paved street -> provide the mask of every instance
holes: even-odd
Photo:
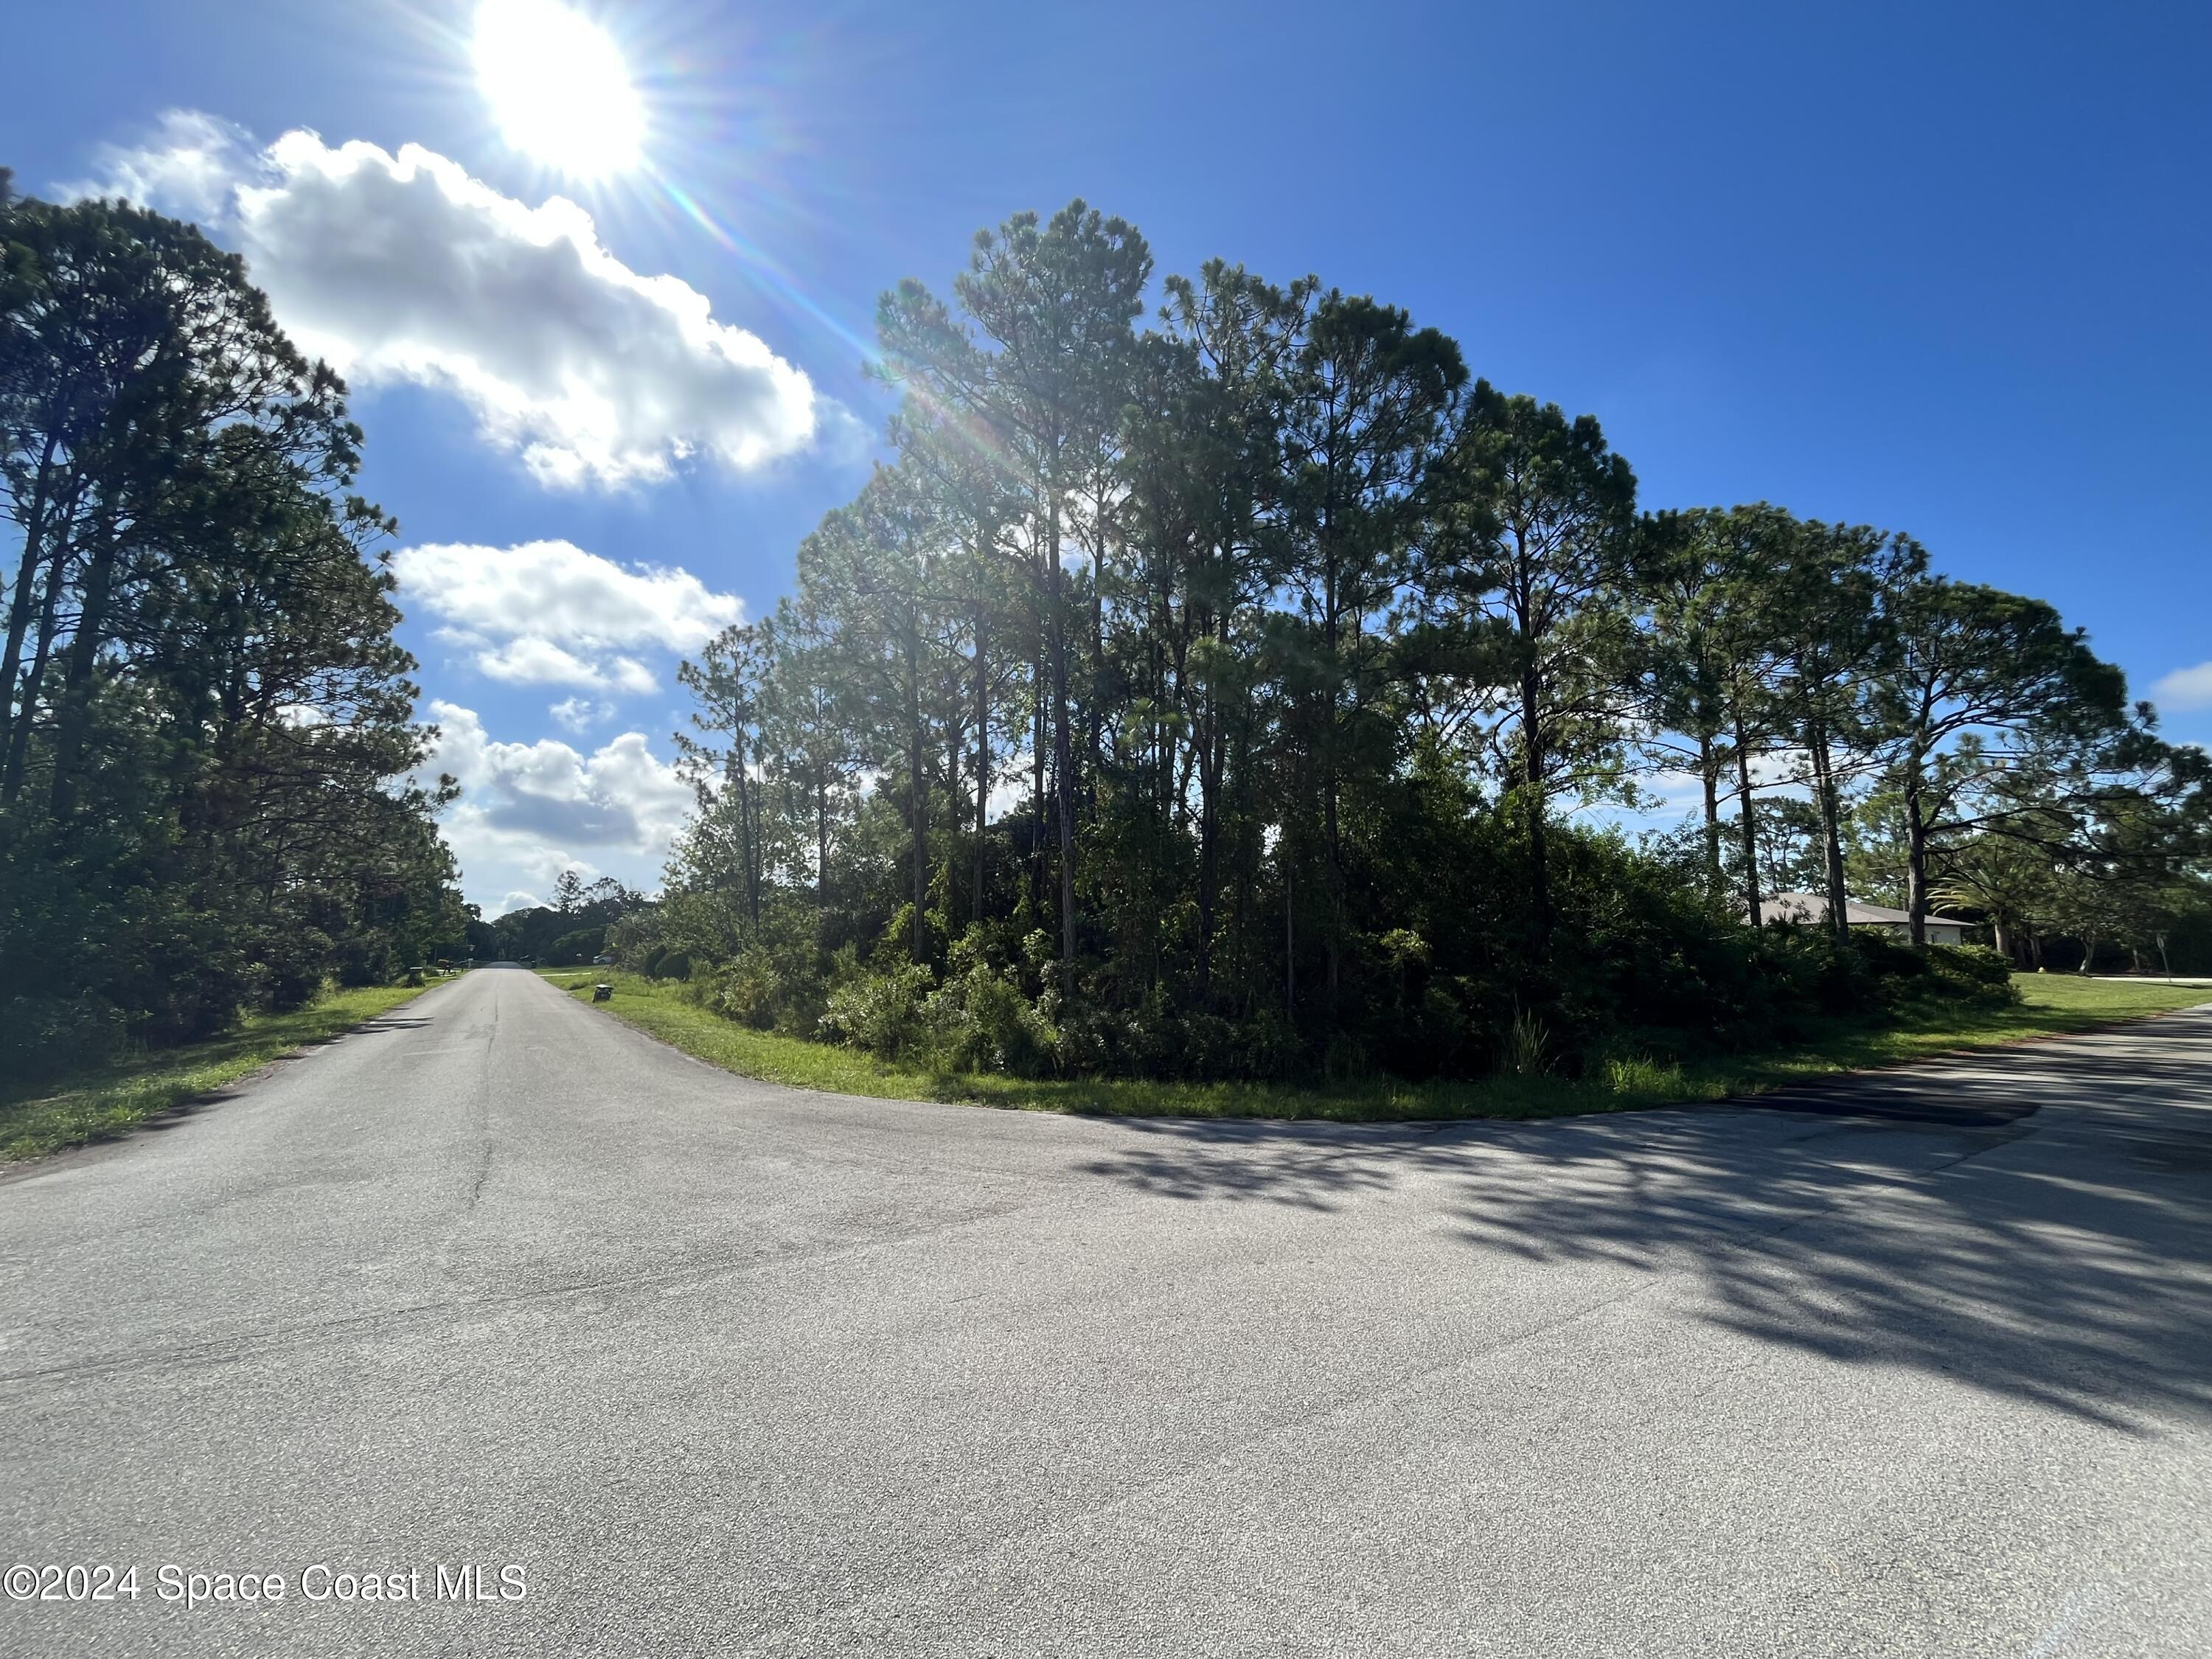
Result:
[[[6,1562],[139,1565],[137,1602],[0,1605],[0,1650],[13,1654],[1504,1655],[2203,1656],[2212,1640],[2212,1011],[1910,1071],[1778,1103],[1541,1124],[1370,1128],[1105,1121],[810,1095],[729,1078],[651,1042],[519,970],[481,969],[172,1125],[0,1183],[0,1512]],[[185,1607],[156,1594],[158,1567],[285,1574],[283,1603]],[[301,1574],[315,1565],[421,1576],[421,1605],[308,1601]],[[483,1601],[433,1600],[435,1566],[482,1564]],[[506,1565],[524,1569],[525,1599],[495,1600]]]

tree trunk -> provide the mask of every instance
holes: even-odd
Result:
[[[1087,700],[1086,742],[1091,759],[1092,787],[1103,770],[1103,710],[1106,680],[1103,619],[1103,570],[1105,561],[1106,534],[1101,524],[1093,544],[1091,574],[1092,591],[1087,644],[1089,649],[1091,684]]]
[[[11,748],[13,709],[22,659],[22,649],[32,615],[33,596],[43,556],[49,477],[56,437],[50,433],[34,480],[30,500],[23,521],[24,547],[9,605],[4,651],[0,653],[0,752]],[[21,718],[27,721],[30,713],[27,698]]]
[[[976,790],[971,884],[971,919],[980,921],[984,915],[988,800],[992,780],[987,645],[987,609],[979,600],[975,613],[975,668],[973,682],[976,728],[975,787]]]
[[[1030,902],[1033,913],[1042,917],[1043,902],[1044,832],[1047,817],[1046,778],[1049,740],[1048,735],[1049,705],[1044,629],[1041,616],[1031,668],[1032,718],[1032,821],[1030,826]]]
[[[1075,845],[1072,737],[1069,728],[1068,666],[1062,586],[1063,572],[1057,551],[1059,541],[1059,504],[1056,495],[1049,505],[1049,623],[1054,724],[1054,790],[1058,811],[1063,995],[1073,999],[1076,949],[1075,878]]]
[[[1340,854],[1337,778],[1331,764],[1324,799],[1324,832],[1328,880],[1329,910],[1325,953],[1325,988],[1328,993],[1327,1014],[1333,1030],[1335,1022],[1341,983],[1340,945],[1346,920],[1345,872]]]
[[[50,814],[58,823],[73,813],[76,797],[76,774],[89,731],[93,682],[107,617],[118,556],[111,531],[101,534],[88,564],[76,629],[66,662],[64,683],[56,720]]]
[[[1218,796],[1221,776],[1223,738],[1213,696],[1210,692],[1206,698],[1197,750],[1200,800],[1199,816],[1197,983],[1201,1000],[1210,990],[1215,911],[1218,901]]]
[[[741,721],[733,722],[732,759],[738,805],[740,854],[747,914],[758,936],[762,858],[759,836],[759,815],[752,783],[748,773],[744,728]]]
[[[924,736],[920,708],[917,624],[909,610],[907,633],[907,685],[913,909],[910,950],[913,960],[918,963],[925,959],[924,916],[926,896],[927,830],[926,815],[927,794],[924,781]]]
[[[1340,944],[1345,920],[1338,808],[1338,763],[1336,743],[1339,732],[1337,688],[1332,680],[1326,690],[1326,713],[1321,756],[1323,772],[1324,846],[1329,903],[1325,944],[1325,971],[1328,996],[1327,1017],[1334,1030],[1340,983]],[[1335,672],[1338,641],[1338,576],[1334,541],[1328,540],[1324,568],[1323,641],[1330,674]],[[1325,514],[1323,533],[1328,538],[1334,526]]]
[[[1717,897],[1725,886],[1723,853],[1723,835],[1718,806],[1718,758],[1711,733],[1701,732],[1698,737],[1698,768],[1702,787],[1704,831],[1707,870],[1708,894]]]
[[[33,657],[21,679],[21,710],[10,732],[3,771],[0,771],[0,806],[11,805],[18,796],[27,773],[29,743],[33,732],[36,699],[45,680],[57,629],[62,574],[58,567],[50,574],[40,605]]]
[[[1847,945],[1850,938],[1843,856],[1840,843],[1840,800],[1834,776],[1827,733],[1823,725],[1814,721],[1808,732],[1808,750],[1814,771],[1816,801],[1823,845],[1827,907],[1831,931],[1838,945]]]
[[[1740,714],[1733,724],[1740,805],[1741,836],[1748,922],[1754,930],[1763,925],[1758,868],[1758,839],[1745,730]]]
[[[947,810],[946,862],[945,869],[945,900],[949,931],[955,909],[959,838],[963,826],[964,814],[958,774],[962,758],[963,743],[957,718],[949,720],[946,732],[947,788]],[[976,919],[971,908],[967,921],[971,923]]]
[[[1248,817],[1237,839],[1231,921],[1231,963],[1246,963],[1253,926],[1254,886],[1257,878],[1256,855],[1260,840],[1255,827]],[[1236,726],[1233,771],[1224,769],[1224,780],[1233,775],[1242,784],[1249,776],[1250,753],[1250,722],[1249,708],[1239,708]],[[1258,1006],[1257,975],[1240,975],[1240,1012],[1248,1018]]]
[[[1908,756],[1905,777],[1904,799],[1907,845],[1907,890],[1910,942],[1917,949],[1924,948],[1926,942],[1927,878],[1927,828],[1923,810],[1923,757],[1916,750]]]
[[[1552,919],[1552,902],[1549,881],[1545,803],[1545,758],[1540,725],[1541,683],[1533,659],[1532,643],[1520,676],[1527,825],[1529,840],[1532,943],[1536,960],[1547,955]]]

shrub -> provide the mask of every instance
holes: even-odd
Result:
[[[929,969],[922,964],[898,962],[886,968],[862,972],[832,990],[818,1024],[822,1036],[887,1059],[900,1059],[915,1051],[925,1030],[921,1010],[934,978]]]
[[[2009,963],[1995,950],[1983,946],[1949,946],[1937,945],[1928,947],[1927,962],[1930,988],[1948,1000],[1983,1007],[2008,1007],[2020,1000]]]
[[[971,960],[965,969],[927,997],[920,1012],[931,1063],[947,1071],[999,1070],[1022,1076],[1035,1076],[1050,1069],[1056,1056],[1058,1033],[1008,973],[995,970],[982,962]]]
[[[754,946],[705,973],[694,981],[694,994],[703,1006],[728,1019],[761,1030],[775,1027],[781,1002],[782,982],[773,958],[763,949]]]

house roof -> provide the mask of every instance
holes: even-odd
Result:
[[[1762,920],[1817,924],[1826,918],[1826,896],[1803,892],[1781,892],[1761,901]],[[1906,910],[1846,900],[1845,917],[1849,925],[1909,925],[1910,916]],[[1954,926],[1971,926],[1961,919],[1931,911],[1927,915],[1928,921]]]

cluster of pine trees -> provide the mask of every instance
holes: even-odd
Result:
[[[0,1054],[17,1079],[103,1054],[120,1040],[173,1042],[219,1030],[243,1007],[299,1005],[330,977],[372,982],[443,951],[465,953],[466,924],[429,794],[404,782],[426,750],[378,543],[392,526],[350,490],[362,444],[337,375],[302,357],[276,325],[240,264],[190,226],[115,202],[56,205],[12,195],[0,170],[0,493],[19,541],[5,572],[0,715]]]
[[[1642,605],[1643,644],[1632,662],[1625,740],[1637,755],[1679,763],[1703,784],[1702,860],[1717,882],[1728,872],[1753,924],[1764,890],[1806,890],[1825,896],[1832,917],[1847,894],[1901,904],[1919,944],[1931,902],[1987,921],[1998,951],[2024,965],[2026,941],[1975,877],[1994,860],[2041,868],[2053,890],[2079,894],[2084,915],[2098,905],[2142,912],[2202,908],[2208,797],[2205,757],[2157,738],[2153,708],[2128,704],[2124,678],[2045,602],[1930,574],[1925,552],[1909,538],[1861,527],[1803,523],[1765,506],[1656,515],[1644,521],[1627,600]]]
[[[1883,976],[1929,982],[1937,957],[1752,927],[1792,809],[1803,810],[1818,887],[1841,902],[1851,860],[1887,863],[1916,920],[1984,845],[2106,880],[2171,880],[2200,849],[2201,757],[2161,744],[2112,668],[2044,603],[1937,577],[1910,538],[1862,526],[1805,522],[1772,507],[1652,514],[1595,421],[1473,379],[1455,342],[1393,307],[1302,280],[1280,287],[1222,262],[1161,285],[1138,231],[1079,204],[982,233],[948,301],[909,280],[881,302],[882,372],[904,394],[889,434],[898,455],[800,547],[796,591],[770,617],[728,631],[683,671],[699,707],[685,749],[702,805],[670,867],[666,896],[615,929],[628,956],[677,952],[705,996],[732,1017],[956,1063],[1263,1074],[1316,1066],[1481,1071],[1538,1029],[1559,1063],[1620,1041],[1679,1048],[1876,999]],[[1702,789],[1702,819],[1673,845],[1633,850],[1579,809],[1638,794],[1668,769]],[[1984,994],[1994,963],[1949,963],[1931,975]]]

